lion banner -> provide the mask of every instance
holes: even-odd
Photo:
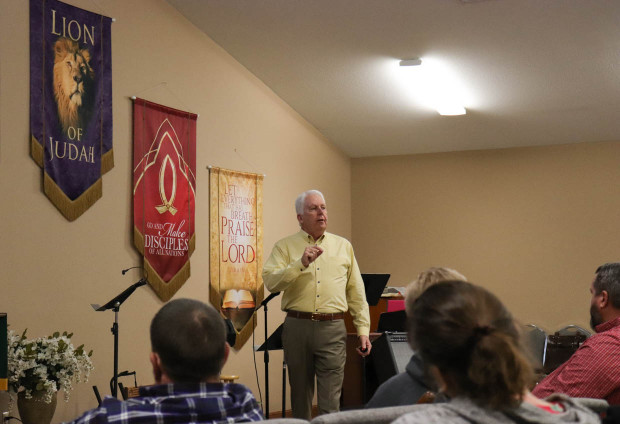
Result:
[[[137,98],[133,105],[134,170],[133,175],[134,245],[143,256],[147,280],[162,301],[168,301],[190,276],[190,263],[189,259],[195,248],[196,128],[197,115],[173,109]]]
[[[102,174],[113,168],[112,127],[111,47],[111,19],[55,0],[30,0],[30,149],[32,158],[44,171],[44,191],[52,202],[68,220],[73,221],[80,216],[102,196]]]
[[[262,278],[262,245],[263,231],[262,208],[262,192],[263,176],[217,168],[210,168],[210,299],[212,304],[231,320],[238,334],[234,348],[241,349],[255,328],[255,321],[251,319],[257,306],[262,302],[264,292]]]

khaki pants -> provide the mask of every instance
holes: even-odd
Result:
[[[291,388],[291,401],[293,417],[307,420],[311,420],[311,407],[314,391],[314,381],[316,375],[318,407],[320,414],[339,411],[340,398],[344,374],[344,368],[346,357],[346,331],[344,320],[324,321],[316,321],[287,317],[284,324],[283,337],[284,356],[289,370],[289,380]]]

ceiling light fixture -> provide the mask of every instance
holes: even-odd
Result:
[[[401,80],[406,90],[410,92],[411,97],[424,106],[432,108],[437,111],[440,115],[450,116],[466,114],[466,110],[463,105],[464,91],[458,83],[456,78],[441,61],[434,59],[424,59],[424,64],[421,58],[403,59],[399,63],[402,76]]]
[[[418,66],[422,64],[422,63],[421,59],[417,58],[413,59],[411,59],[401,60],[399,63],[400,66]]]

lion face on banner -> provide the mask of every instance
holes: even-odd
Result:
[[[93,99],[92,84],[94,77],[94,72],[90,64],[90,52],[86,49],[81,49],[76,41],[61,37],[55,42],[54,49],[55,53],[53,87],[58,110],[58,117],[65,135],[70,127],[79,128],[85,123],[92,110]]]

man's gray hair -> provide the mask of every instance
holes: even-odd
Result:
[[[297,198],[295,202],[295,206],[296,212],[298,215],[302,215],[304,211],[304,206],[305,200],[308,195],[312,195],[312,194],[320,196],[323,200],[323,202],[325,202],[325,198],[323,194],[319,191],[317,190],[309,190],[300,194]]]

